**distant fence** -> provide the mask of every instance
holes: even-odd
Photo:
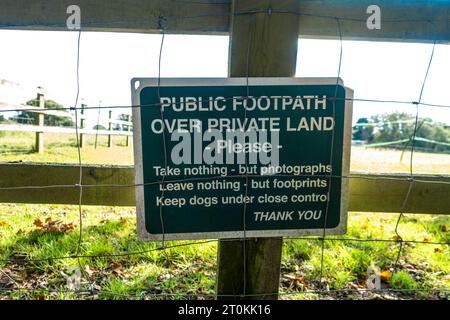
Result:
[[[0,102],[0,112],[5,109],[9,112],[13,110],[18,112],[23,111],[37,114],[33,125],[23,124],[0,124],[0,132],[31,132],[36,134],[35,143],[35,151],[38,153],[44,153],[44,144],[43,133],[79,134],[79,141],[80,147],[85,147],[86,135],[108,136],[108,147],[113,147],[113,136],[126,136],[126,146],[130,146],[130,138],[133,134],[132,127],[133,126],[131,116],[128,116],[128,121],[116,120],[112,119],[112,111],[109,112],[108,126],[108,130],[86,129],[86,114],[82,104],[80,119],[80,124],[78,129],[70,127],[45,126],[44,120],[44,116],[47,115],[59,117],[72,118],[72,116],[69,112],[61,110],[46,110],[44,96],[42,93],[38,93],[36,101],[39,101],[39,107],[24,105],[17,105]],[[119,125],[127,130],[114,130],[114,125]]]

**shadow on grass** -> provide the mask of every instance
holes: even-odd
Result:
[[[40,265],[44,266],[50,264],[53,258],[58,259],[75,255],[78,249],[80,233],[76,225],[73,230],[62,232],[46,232],[39,230],[34,230],[30,232],[19,231],[14,237],[13,241],[9,245],[2,248],[0,250],[7,253],[5,259],[12,259],[13,262],[31,263],[37,266]],[[97,226],[90,226],[83,228],[80,255],[103,255],[124,252],[133,242],[133,235],[126,233],[126,226],[122,223],[118,221],[109,221]],[[27,259],[37,260],[39,261],[27,261]]]
[[[81,244],[79,254],[83,263],[100,268],[107,266],[111,262],[120,262],[125,267],[141,263],[153,263],[159,266],[168,267],[178,264],[209,258],[208,254],[203,255],[195,250],[195,246],[188,249],[184,247],[169,249],[165,251],[159,250],[161,244],[156,242],[142,242],[138,241],[135,230],[128,221],[107,221],[99,225],[83,227]],[[0,248],[0,257],[11,260],[15,264],[25,264],[43,270],[47,269],[51,270],[66,265],[68,260],[74,260],[79,246],[80,234],[76,225],[72,231],[47,233],[37,230],[28,233],[22,232],[15,235],[13,241],[7,246]],[[170,247],[171,243],[165,244]]]

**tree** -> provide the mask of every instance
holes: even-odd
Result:
[[[102,125],[95,125],[93,128],[93,130],[107,130],[107,128]]]
[[[414,118],[411,114],[398,112],[393,112],[380,115],[372,116],[371,118],[374,123],[378,123],[377,130],[374,136],[374,142],[390,142],[399,140],[408,139],[412,136],[414,129]]]
[[[433,128],[433,132],[431,136],[431,140],[433,140],[437,142],[448,143],[450,142],[450,130],[445,128],[443,125],[437,125]],[[450,147],[445,145],[439,144],[435,144],[434,149],[434,151],[439,152],[446,152],[450,151]]]
[[[433,127],[433,129],[434,129],[430,139],[440,142],[448,142],[450,135],[449,130],[440,125]]]
[[[71,127],[75,126],[73,119],[69,116],[65,117],[50,115],[44,115],[44,125],[49,126],[56,126]],[[25,111],[21,111],[17,116],[13,118],[19,123],[24,124],[34,123],[35,113]],[[58,110],[65,110],[64,106],[52,100],[45,100],[45,109]],[[35,99],[26,102],[27,106],[38,107],[40,103]]]
[[[400,142],[391,144],[390,147],[397,147],[404,148],[410,145],[410,141],[414,134],[415,127],[416,125],[414,116],[410,114],[397,112],[392,113],[372,116],[371,119],[376,125],[373,142],[375,143],[403,141],[406,140],[409,142]],[[418,139],[414,141],[414,146],[421,149],[438,152],[446,152],[450,151],[450,147],[448,146],[450,135],[450,130],[446,128],[443,124],[435,123],[429,118],[419,118],[417,125],[416,138],[427,139],[423,140]]]

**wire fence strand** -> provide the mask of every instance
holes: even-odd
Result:
[[[324,287],[325,258],[326,242],[361,242],[368,243],[375,242],[398,245],[398,251],[394,265],[394,272],[399,268],[402,252],[406,244],[431,245],[450,245],[446,241],[408,240],[403,238],[399,231],[401,221],[405,214],[407,205],[411,197],[413,188],[415,183],[450,185],[450,182],[433,179],[425,180],[414,173],[413,165],[415,146],[415,140],[419,126],[419,107],[450,108],[450,105],[430,103],[422,101],[424,91],[433,59],[437,41],[435,39],[422,85],[418,101],[409,101],[338,97],[338,91],[343,59],[343,43],[344,37],[341,22],[366,22],[366,20],[342,16],[317,15],[306,12],[279,10],[270,10],[270,14],[309,16],[335,21],[339,38],[340,49],[336,89],[334,97],[326,97],[333,105],[333,119],[335,115],[336,101],[410,105],[415,108],[414,130],[410,140],[409,175],[400,177],[386,176],[369,177],[355,174],[351,175],[336,175],[332,172],[327,175],[287,174],[275,174],[270,177],[289,178],[323,178],[328,180],[328,197],[321,237],[304,236],[300,237],[284,237],[285,242],[294,241],[320,242],[320,268],[318,289],[275,292],[256,294],[248,293],[246,280],[247,268],[246,243],[247,239],[247,205],[244,201],[242,218],[244,236],[243,241],[243,297],[264,297],[274,295],[286,296],[308,294],[328,295],[332,293],[399,292],[403,293],[410,292],[414,293],[423,292],[448,293],[450,289],[392,289],[343,289],[335,290]],[[0,294],[41,292],[79,295],[85,297],[94,297],[100,295],[118,296],[125,299],[168,298],[217,298],[217,294],[185,293],[155,293],[144,291],[133,294],[122,294],[112,291],[95,289],[95,282],[85,270],[82,259],[108,259],[120,257],[142,256],[161,251],[169,261],[168,250],[212,244],[218,244],[219,240],[207,240],[168,244],[166,240],[166,229],[163,206],[160,206],[160,220],[163,238],[160,246],[153,244],[148,244],[149,249],[108,254],[97,254],[93,255],[83,254],[83,190],[90,188],[129,188],[159,186],[161,190],[161,199],[165,197],[165,184],[170,183],[199,181],[217,179],[242,179],[244,183],[244,197],[249,196],[249,180],[263,175],[246,174],[178,179],[168,179],[164,174],[161,180],[135,184],[105,184],[89,185],[83,183],[83,173],[84,167],[81,151],[79,128],[78,124],[79,110],[96,109],[99,115],[102,109],[129,109],[160,108],[160,119],[164,123],[164,108],[161,102],[161,90],[164,86],[164,80],[161,75],[163,52],[166,34],[170,33],[172,24],[179,20],[218,17],[230,17],[231,14],[219,14],[175,16],[162,16],[158,18],[98,21],[90,21],[82,23],[84,28],[94,27],[100,25],[119,26],[126,23],[144,23],[156,25],[161,35],[157,81],[159,102],[154,104],[83,107],[78,106],[80,90],[80,51],[82,30],[78,32],[76,70],[77,88],[74,106],[67,108],[46,108],[46,111],[74,111],[78,157],[79,179],[74,184],[56,185],[0,187],[0,191],[74,188],[79,190],[78,212],[79,232],[74,254],[39,258],[13,256],[6,259],[0,259],[0,263],[9,264],[22,264],[75,259],[88,284],[88,289],[71,290],[38,288],[26,288],[20,285],[4,271],[0,268],[0,272],[14,284],[13,288],[0,287]],[[389,239],[369,238],[365,239],[327,235],[327,225],[332,179],[345,179],[391,180],[408,182],[408,188],[396,223],[393,237]],[[15,24],[0,21],[0,29],[6,30],[15,28],[36,27],[64,28],[67,26],[58,22],[50,23]],[[414,23],[434,26],[429,19],[398,19],[385,19],[383,23]],[[246,79],[247,95],[246,100],[250,97],[251,78],[249,74],[251,59],[250,39],[246,59],[247,67]],[[254,19],[257,14],[268,14],[268,10],[253,10],[236,12],[233,15],[251,15]],[[167,172],[168,160],[166,135],[162,134],[164,163]],[[334,129],[333,129],[330,149],[330,164],[333,164],[334,144]],[[19,111],[30,112],[39,112],[43,109],[25,106]],[[254,27],[249,22],[249,39],[253,37]],[[17,109],[1,108],[0,113],[17,111]],[[208,4],[198,1],[182,1],[186,4]],[[229,1],[213,2],[214,5],[229,5]],[[244,120],[248,119],[247,109],[244,109]],[[234,297],[234,295],[219,295],[223,297]],[[221,241],[236,241],[232,239],[222,239]]]

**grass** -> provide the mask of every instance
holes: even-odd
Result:
[[[362,171],[374,173],[410,173],[410,153],[408,149],[402,156],[402,152],[398,150],[388,149],[379,149],[359,147],[353,147],[351,153],[352,151],[351,171]],[[428,153],[415,151],[413,155],[413,172],[416,174],[450,174],[450,155],[448,154]]]
[[[78,229],[78,207],[71,206],[1,205],[0,210],[0,258],[1,262],[0,285],[6,280],[7,284],[22,288],[42,288],[44,292],[21,292],[20,296],[8,295],[9,298],[38,298],[53,299],[60,298],[60,294],[45,292],[46,290],[67,290],[67,270],[79,267],[79,262],[83,266],[84,276],[83,286],[88,286],[87,280],[94,282],[97,290],[101,290],[98,298],[112,299],[121,298],[125,295],[139,296],[140,292],[165,293],[192,293],[213,294],[215,276],[213,271],[215,259],[215,245],[189,246],[178,249],[169,249],[165,252],[158,250],[160,244],[138,242],[135,232],[135,214],[133,209],[86,207],[83,211],[83,235],[79,253],[84,256],[100,256],[95,258],[62,259],[77,254],[79,235]],[[63,232],[42,232],[34,223],[37,218],[44,221],[48,218],[61,221],[61,224],[75,223],[75,229]],[[103,257],[110,254],[139,252],[140,254],[127,256]],[[24,263],[24,258],[38,260]],[[56,260],[45,260],[50,257]]]
[[[159,243],[143,243],[136,240],[134,208],[83,207],[83,231],[80,252],[82,256],[100,256],[93,258],[86,257],[79,259],[84,272],[81,288],[88,289],[88,279],[95,284],[98,299],[137,299],[143,294],[167,294],[167,298],[185,298],[189,295],[213,295],[215,286],[217,242],[170,248],[166,252],[157,250]],[[88,298],[47,291],[67,290],[67,275],[71,268],[79,268],[78,259],[58,259],[73,255],[77,252],[79,236],[78,229],[78,209],[72,206],[0,205],[0,260],[10,260],[1,262],[0,284],[5,288],[16,287],[43,290],[8,293],[5,298],[57,299]],[[325,244],[324,257],[324,283],[331,291],[324,297],[356,298],[334,290],[349,289],[353,291],[366,289],[367,269],[373,265],[389,275],[382,282],[383,288],[407,290],[416,289],[434,290],[450,288],[450,258],[448,245],[405,244],[401,256],[399,271],[395,273],[394,268],[399,246],[394,242],[334,241],[332,236]],[[285,240],[283,249],[281,290],[283,299],[325,298],[318,294],[321,259],[321,241]],[[450,217],[429,215],[408,215],[401,222],[400,233],[405,240],[436,242],[450,241]],[[350,213],[348,238],[365,239],[395,239],[394,229],[398,214],[374,214]],[[58,233],[44,232],[38,229],[34,223],[37,218],[42,219],[60,220],[62,224],[73,223],[75,229]],[[445,294],[407,291],[397,294],[395,298],[446,298]],[[126,256],[104,256],[111,254],[128,253],[139,253]],[[25,262],[23,258],[38,259],[37,261]],[[298,292],[298,297],[293,296],[292,292]],[[364,298],[362,291],[358,298]],[[56,260],[44,260],[51,257]]]
[[[391,281],[392,287],[396,289],[405,290],[412,290],[416,289],[420,286],[419,285],[409,273],[403,270],[401,270],[393,275]]]
[[[86,290],[91,283],[96,291],[95,299],[134,299],[144,297],[158,299],[162,293],[166,299],[211,298],[215,291],[217,243],[213,242],[172,248],[165,251],[157,250],[161,243],[145,243],[137,241],[134,208],[100,207],[83,207],[83,224],[81,242],[79,231],[79,214],[77,206],[1,204],[0,209],[0,299],[90,299],[89,294],[65,292],[78,283],[69,281],[71,274],[81,266],[81,289]],[[329,291],[318,294],[322,255],[322,242],[313,240],[285,240],[283,246],[281,285],[281,299],[322,299],[327,298],[350,299],[450,299],[450,257],[448,245],[409,243],[403,245],[397,271],[395,265],[399,250],[395,230],[398,214],[360,213],[351,212],[349,216],[347,239],[395,240],[391,242],[337,241],[335,237],[328,237],[324,247],[323,264],[323,284]],[[46,135],[46,153],[41,155],[31,153],[33,135],[21,134],[0,137],[0,161],[77,163],[76,139],[63,139],[55,135]],[[406,215],[401,219],[398,231],[403,239],[430,242],[450,242],[450,216],[426,215]],[[409,172],[409,157],[407,153],[400,162],[400,151],[352,148],[352,170],[371,172]],[[114,148],[107,148],[105,137],[100,140],[99,148],[94,149],[94,137],[88,137],[88,144],[82,153],[83,163],[132,165],[132,148],[124,147],[125,138],[116,138]],[[414,154],[414,172],[421,173],[450,174],[450,155],[418,153]],[[377,267],[380,271],[382,288],[400,291],[379,292],[366,292],[368,269]],[[98,257],[67,258],[78,252],[83,256]],[[24,153],[14,153],[19,145],[25,149]],[[188,242],[174,242],[178,245]],[[27,262],[24,258],[36,260]]]
[[[14,133],[0,139],[0,162],[41,162],[74,164],[78,163],[78,154],[76,137],[72,134],[44,134],[45,153],[41,154],[34,153],[34,135],[31,133]],[[98,136],[97,148],[95,148],[95,136],[86,135],[86,143],[85,147],[81,149],[81,154],[83,163],[88,164],[128,165],[133,165],[133,155],[132,148],[125,147],[126,143],[126,137],[113,137],[113,147],[107,148],[107,136]]]

